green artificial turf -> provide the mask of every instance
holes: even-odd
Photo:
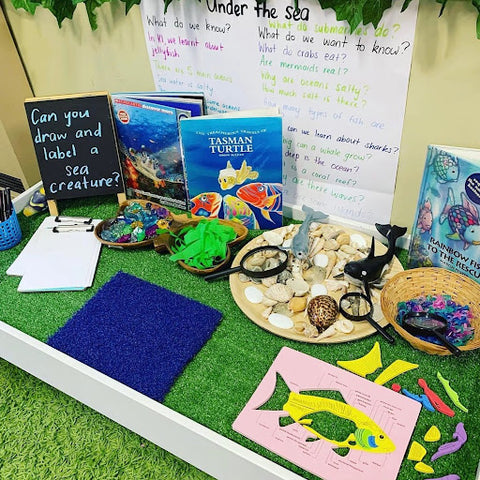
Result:
[[[480,429],[480,417],[478,413],[479,393],[476,387],[479,377],[478,352],[469,352],[458,358],[432,356],[414,349],[394,332],[396,343],[393,347],[377,335],[344,344],[316,345],[287,340],[264,331],[248,319],[233,301],[227,279],[208,283],[171,262],[167,254],[158,254],[153,249],[120,251],[103,247],[93,287],[83,292],[21,294],[16,291],[19,279],[5,276],[5,271],[24,247],[24,241],[17,247],[0,253],[0,286],[2,293],[0,304],[0,319],[42,341],[46,340],[108,280],[118,271],[122,270],[209,305],[223,312],[223,318],[216,332],[177,380],[163,404],[309,479],[317,478],[234,432],[231,425],[252,394],[281,348],[288,346],[333,364],[338,360],[349,360],[361,357],[370,351],[376,341],[380,343],[384,368],[398,358],[419,364],[419,368],[406,373],[386,384],[387,389],[395,381],[416,394],[424,393],[415,383],[420,376],[452,406],[436,377],[437,370],[449,381],[470,413],[464,413],[457,409],[455,418],[422,409],[413,437],[427,448],[426,464],[440,444],[452,440],[452,435],[458,422],[464,422],[467,433],[472,436]],[[118,450],[120,443],[125,450],[122,465],[128,469],[145,460],[137,446],[142,440],[81,405],[66,398],[49,411],[49,401],[43,398],[37,400],[53,419],[58,416],[80,427],[84,423],[85,430],[93,429],[88,449]],[[435,478],[456,472],[463,479],[473,479],[480,454],[474,440],[470,439],[464,447],[454,454],[443,457],[434,462]],[[114,216],[117,206],[110,196],[59,202],[61,213],[68,215],[88,215],[99,219]],[[407,480],[426,477],[414,469],[414,461],[404,460],[398,479]],[[40,423],[36,437],[55,450],[59,438],[51,436],[49,427]],[[44,215],[26,219],[20,216],[22,230],[25,237],[31,234],[43,220]],[[423,435],[433,423],[442,431],[442,440],[433,445],[423,442]],[[32,460],[41,473],[31,478],[41,478],[52,458],[44,462],[41,451],[37,451]],[[77,458],[72,450],[69,462],[94,468],[84,450]],[[159,451],[146,459],[155,470],[157,458],[166,455],[159,449],[150,445],[147,449]],[[113,446],[103,438],[105,430],[111,431],[115,441]],[[8,460],[0,450],[0,475]],[[46,387],[45,397],[63,395]],[[102,474],[78,478],[121,478]],[[186,475],[173,477],[152,476],[152,478],[191,478]],[[42,383],[30,378],[37,388],[44,388]],[[59,452],[58,464],[66,461]],[[127,477],[123,478],[151,478],[143,475]],[[109,452],[108,458],[115,458],[116,452]],[[109,426],[96,426],[101,420]],[[375,379],[377,372],[367,378]],[[250,237],[259,232],[250,232]],[[108,470],[109,466],[99,462]],[[38,411],[31,405],[32,412]],[[61,408],[64,403],[70,407]],[[8,368],[4,362],[2,369]]]

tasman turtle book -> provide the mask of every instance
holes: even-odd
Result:
[[[274,229],[282,226],[282,119],[277,109],[266,109],[182,119],[180,123],[180,134],[182,150],[187,176],[188,193],[192,215],[213,218],[218,217],[240,222],[250,229]]]

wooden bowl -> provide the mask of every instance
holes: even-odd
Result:
[[[227,244],[226,254],[226,258],[211,268],[203,269],[198,269],[187,264],[183,261],[179,260],[177,262],[181,267],[190,272],[199,275],[207,275],[225,267],[229,262],[231,258],[231,247],[243,241],[246,237],[248,233],[248,229],[242,224],[233,221],[222,219],[218,219],[220,224],[232,227],[236,233],[236,238],[231,241]],[[168,233],[164,233],[154,239],[154,247],[157,252],[161,253],[167,250],[170,254],[174,253],[172,249],[175,239],[173,236]],[[188,218],[185,222],[171,226],[170,230],[174,233],[178,233],[183,228],[190,225],[195,227],[202,220],[214,220],[196,217],[194,218]]]
[[[414,347],[429,354],[442,355],[452,354],[446,347],[419,339],[402,328],[397,322],[398,303],[422,296],[431,295],[450,295],[453,301],[461,305],[469,305],[473,318],[469,320],[475,331],[474,336],[465,346],[459,346],[460,350],[465,351],[477,349],[480,345],[480,285],[468,277],[442,268],[432,267],[423,267],[409,270],[399,273],[387,281],[381,292],[381,307],[384,315],[388,322],[392,324],[397,333],[407,340]]]
[[[156,208],[166,208],[161,205],[151,201],[142,199],[133,199],[123,202],[120,206],[115,217],[104,220],[97,225],[94,232],[98,240],[109,247],[123,249],[136,249],[153,245],[154,237],[138,242],[112,242],[105,240],[101,237],[101,232],[110,226],[115,221],[117,217],[121,215],[127,206],[133,203],[137,203],[146,208],[147,204],[149,204]],[[169,217],[167,217],[171,223],[170,225],[179,223],[182,219],[182,215],[176,215],[169,211]]]

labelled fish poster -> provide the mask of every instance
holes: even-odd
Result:
[[[476,149],[435,145],[428,145],[423,178],[420,188],[416,215],[412,230],[409,254],[409,268],[436,266],[463,274],[478,282],[480,277],[480,150]]]
[[[376,222],[390,223],[413,47],[418,1],[414,0],[401,12],[403,2],[394,2],[384,13],[376,28],[371,23],[351,29],[346,21],[337,21],[335,11],[330,8],[323,9],[315,0],[303,0],[296,12],[293,4],[275,0],[260,3],[254,0],[182,2],[171,2],[164,13],[164,4],[155,0],[143,0],[140,5],[146,45],[156,90],[200,91],[205,94],[208,114],[277,106],[283,118],[283,204],[299,212],[303,204],[327,214],[372,225]]]
[[[127,198],[147,199],[165,206],[171,206],[186,210],[188,206],[184,168],[179,141],[179,119],[185,116],[190,116],[190,111],[153,103],[153,99],[145,99],[137,97],[133,94],[112,94],[112,102],[121,162]]]
[[[307,471],[325,480],[370,480],[374,479],[395,480],[415,427],[421,407],[420,403],[357,375],[290,348],[283,347],[250,399],[233,424],[233,429],[241,434]]]
[[[275,108],[266,110],[242,112],[229,115],[209,115],[182,119],[180,123],[180,136],[186,171],[188,196],[190,200],[190,211],[193,215],[208,218],[221,218],[239,222],[249,229],[274,229],[282,226],[282,119]]]

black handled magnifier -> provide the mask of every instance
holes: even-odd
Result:
[[[366,320],[391,344],[395,343],[394,338],[381,326],[374,320],[372,316],[374,308],[372,301],[368,296],[360,292],[350,292],[345,294],[340,298],[339,305],[339,312],[346,318],[353,321],[361,321]]]
[[[446,332],[448,324],[447,320],[439,314],[427,312],[408,312],[403,318],[401,322],[402,327],[414,336],[423,336],[421,337],[435,336],[445,347],[449,349],[451,353],[458,356],[461,352],[457,347],[447,340],[444,334]]]
[[[264,246],[255,248],[246,253],[242,259],[239,266],[233,267],[229,269],[212,273],[205,276],[205,280],[209,281],[226,276],[239,271],[252,278],[264,278],[276,275],[282,272],[287,267],[288,259],[288,252],[277,247],[273,246]]]

